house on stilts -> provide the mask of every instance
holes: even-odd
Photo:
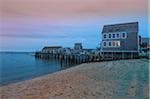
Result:
[[[133,22],[131,23],[116,24],[108,25],[104,25],[103,29],[101,34],[102,34],[101,51],[104,58],[120,59],[124,59],[137,58],[139,53],[139,35],[138,33],[139,29],[138,22]]]

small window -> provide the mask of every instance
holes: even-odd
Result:
[[[109,42],[109,46],[111,46],[111,42]]]
[[[113,42],[113,46],[115,46],[115,42],[113,40],[112,44]]]
[[[127,38],[127,34],[126,33],[122,33],[121,37],[123,38]]]
[[[122,37],[125,38],[125,33],[124,34],[123,32]]]
[[[115,34],[113,34],[113,38],[115,38]]]
[[[103,42],[103,45],[106,46],[106,42]]]
[[[111,34],[109,34],[109,38],[111,38]]]
[[[120,36],[118,32],[117,34],[117,38],[120,38]]]
[[[108,37],[107,36],[105,33],[103,36],[104,39]]]
[[[116,41],[116,46],[120,46],[120,41]]]

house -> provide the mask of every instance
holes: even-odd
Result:
[[[76,50],[82,50],[83,46],[82,48],[82,43],[75,43],[74,48]]]
[[[63,47],[59,46],[45,46],[42,50],[42,52],[47,53],[56,53],[56,51],[59,51],[57,50]]]
[[[68,47],[64,48],[60,48],[59,50],[61,51],[58,53],[65,54],[71,54],[72,49]]]
[[[122,57],[122,56],[127,58],[126,56],[132,55],[132,58],[134,55],[134,57],[138,56],[139,50],[139,37],[138,32],[139,28],[138,26],[138,22],[133,22],[129,23],[114,24],[110,25],[104,25],[102,32],[102,40],[101,45],[102,43],[101,49],[105,56],[106,53],[106,56],[111,54],[115,54],[113,55],[117,57]]]
[[[140,51],[141,49],[140,53],[141,52],[140,54],[145,56],[149,56],[147,57],[150,58],[150,38],[148,38],[142,37],[141,40]]]
[[[150,38],[142,37],[141,40],[141,44],[143,47],[150,46]]]

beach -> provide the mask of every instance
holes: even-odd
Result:
[[[74,67],[51,74],[46,75],[41,77],[39,77],[29,80],[23,81],[16,83],[0,87],[0,93],[1,99],[149,99],[149,60],[145,59],[134,59],[132,60],[126,60],[108,61],[102,62],[84,63]]]

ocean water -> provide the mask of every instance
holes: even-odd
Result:
[[[35,58],[33,54],[34,53],[21,53],[7,52],[3,53],[5,52],[1,53],[0,54],[0,86],[6,85],[12,83],[14,83],[25,80],[30,79],[41,76],[52,73],[74,66],[76,64],[72,64],[68,63],[67,65],[61,66],[61,64],[59,60],[54,60],[50,59],[48,60]]]

